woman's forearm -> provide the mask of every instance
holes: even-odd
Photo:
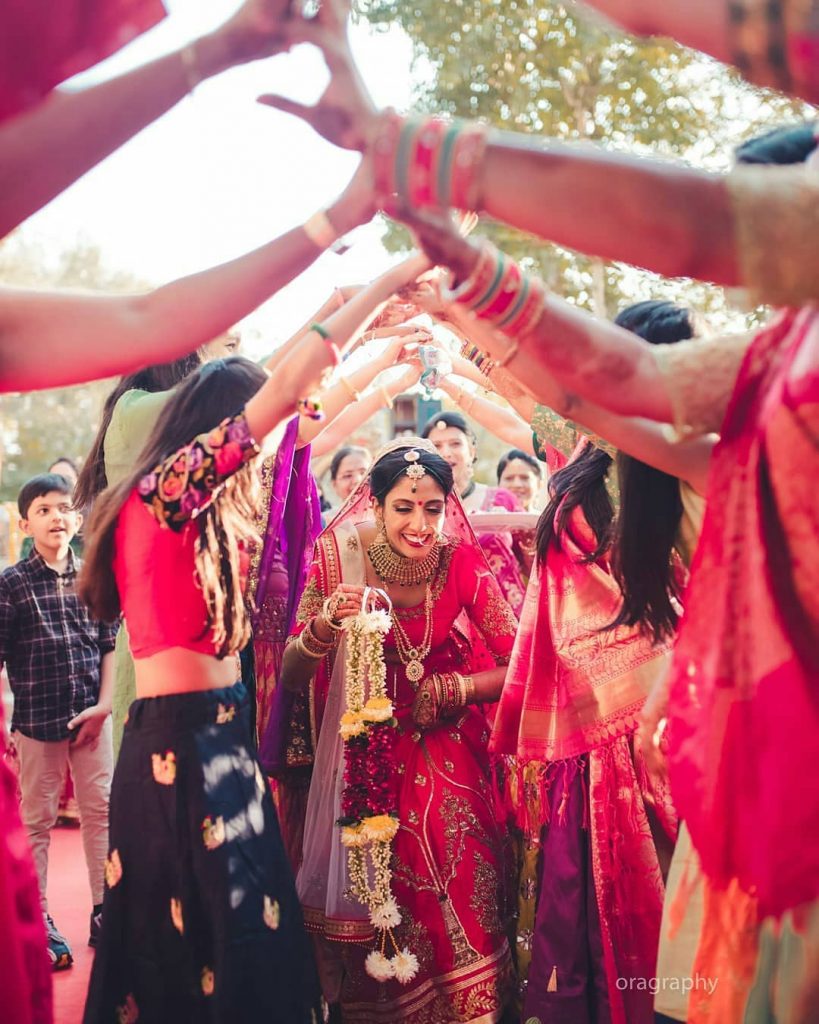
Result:
[[[424,255],[417,255],[391,268],[377,278],[367,287],[350,298],[342,307],[331,314],[324,322],[324,326],[337,344],[352,348],[360,338],[365,328],[395,292],[417,277],[431,266],[429,261]]]
[[[468,392],[454,381],[448,379],[441,382],[441,388],[458,404],[465,414],[471,417],[505,443],[533,454],[531,427],[513,412],[475,394]]]
[[[299,446],[312,442],[339,418],[344,417],[344,427],[346,431],[353,430],[384,404],[383,399],[379,394],[379,402],[367,401],[361,394],[372,382],[378,374],[386,368],[379,359],[373,359],[352,372],[345,374],[321,394],[322,410],[326,418],[323,422],[302,418],[299,425]]]
[[[731,58],[729,41],[728,0],[664,0],[663,4],[652,0],[582,0],[581,8],[585,6],[595,9],[620,25],[629,32],[642,35],[658,35],[672,38],[690,47],[701,50],[727,63]]]
[[[235,260],[176,281],[141,296],[114,296],[32,292],[19,290],[0,291],[0,372],[5,390],[32,390],[131,372],[143,366],[173,360],[218,336],[262,303],[313,262],[321,251],[300,227],[274,241]]]
[[[474,697],[473,702],[477,703],[497,701],[500,697],[503,687],[507,671],[506,667],[498,667],[477,673],[472,676],[474,687]]]
[[[494,218],[575,250],[609,260],[620,260],[670,277],[690,276],[733,287],[739,283],[733,212],[726,183],[721,177],[689,168],[612,153],[600,148],[563,143],[515,133],[492,131],[482,170],[482,206]]]
[[[303,690],[314,676],[320,663],[320,659],[310,658],[300,652],[299,646],[294,639],[287,643],[282,658],[282,665],[280,679],[280,683],[285,689],[295,692]]]
[[[322,323],[329,315],[343,304],[344,300],[339,301],[339,291],[337,288],[331,295],[296,332],[268,356],[263,359],[262,364],[272,374],[278,366],[292,349],[305,335],[313,323]]]
[[[521,384],[564,417],[574,418],[577,397],[595,402],[613,412],[630,416],[641,416],[662,422],[674,422],[674,413],[666,381],[652,353],[650,345],[631,333],[609,322],[599,320],[558,298],[549,294],[538,322],[529,334],[514,341],[497,334],[487,336],[487,345],[493,357],[503,359],[504,355],[512,355],[505,367]]]
[[[317,458],[334,450],[344,444],[359,427],[386,406],[385,398],[380,388],[363,396],[359,401],[352,403],[311,439],[311,456]],[[302,425],[300,424],[300,442],[302,439]]]

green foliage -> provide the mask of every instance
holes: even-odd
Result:
[[[358,0],[357,13],[377,28],[399,24],[414,42],[417,108],[483,120],[499,127],[566,140],[582,140],[633,153],[679,159],[714,169],[727,168],[733,145],[774,125],[817,116],[805,105],[747,86],[733,72],[703,56],[664,40],[639,41],[607,30],[563,4],[529,0]],[[736,318],[727,310],[721,290],[685,281],[660,283],[656,277],[566,251],[500,225],[482,224],[480,229],[512,255],[537,269],[555,291],[600,315],[612,315],[627,302],[656,293],[692,303],[722,324]],[[384,239],[388,248],[401,251],[410,245],[406,230],[391,226]]]

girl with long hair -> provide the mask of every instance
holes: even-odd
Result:
[[[250,629],[242,588],[259,491],[257,468],[258,445],[318,382],[323,369],[336,360],[378,301],[389,297],[394,283],[386,276],[377,292],[354,299],[292,347],[272,379],[257,365],[237,357],[207,363],[179,385],[166,405],[132,474],[97,498],[80,589],[89,607],[109,619],[125,613],[135,662],[137,699],[131,707],[112,787],[110,843],[102,929],[84,1018],[87,1023],[120,1018],[309,1021],[318,1010],[311,958],[303,936],[300,912],[267,785],[249,746],[247,696],[237,677],[235,654],[248,640]]]
[[[94,501],[107,487],[117,485],[129,475],[174,387],[202,364],[199,351],[173,361],[145,368],[135,373],[122,377],[105,399],[97,432],[80,472],[74,494],[75,504],[82,509],[92,509]],[[117,633],[114,666],[115,676],[112,703],[112,735],[114,758],[118,756],[127,711],[135,695],[135,676],[128,641],[127,625],[122,621]]]
[[[622,453],[616,454],[618,474],[625,471],[616,514],[606,482],[613,471],[612,452],[583,439],[561,469],[559,447],[570,434],[544,407],[535,407],[535,449],[556,468],[549,482],[550,501],[537,528],[537,560],[492,738],[493,753],[507,756],[513,816],[524,833],[518,947],[520,972],[528,978],[523,1013],[546,1022],[651,1022],[654,995],[635,986],[638,978],[654,976],[665,880],[677,823],[665,782],[649,773],[634,742],[640,711],[655,681],[664,673],[679,611],[680,567],[675,545],[683,518],[679,480]],[[651,342],[674,343],[693,335],[691,313],[669,302],[647,301],[628,307],[616,321]],[[641,537],[645,544],[639,558],[633,556]]]
[[[309,931],[316,932],[325,996],[340,1003],[344,1021],[500,1021],[511,991],[511,968],[503,900],[503,854],[487,754],[488,726],[479,704],[498,700],[517,623],[487,564],[453,488],[453,472],[428,441],[403,437],[391,443],[318,541],[294,636],[284,655],[283,685],[307,691],[318,743],[305,825],[304,856],[297,883]],[[386,687],[397,722],[395,744],[374,769],[373,785],[387,794],[400,824],[391,849],[394,941],[418,960],[413,977],[376,980],[368,971],[376,921],[349,891],[350,879],[337,822],[344,806],[343,744],[339,733],[348,671],[348,636],[339,627],[360,612],[367,586],[385,592],[391,603],[391,627],[385,638]]]

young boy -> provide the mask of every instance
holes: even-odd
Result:
[[[70,484],[59,474],[44,474],[27,481],[18,497],[22,530],[33,539],[33,548],[28,557],[0,573],[0,664],[5,663],[14,697],[12,728],[20,762],[21,814],[30,842],[37,871],[51,961],[55,970],[72,966],[71,949],[47,912],[46,891],[48,848],[67,768],[71,769],[79,808],[83,843],[93,902],[89,943],[95,946],[100,927],[108,837],[108,805],[113,764],[110,715],[113,679],[113,652],[116,627],[92,620],[73,590],[80,563],[69,547],[82,519],[73,508]]]

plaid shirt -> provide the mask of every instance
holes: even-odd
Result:
[[[101,658],[113,649],[117,626],[93,621],[73,589],[80,563],[70,551],[66,572],[62,576],[50,567],[34,548],[28,557],[0,573],[0,664],[5,663],[15,700],[12,727],[28,737],[42,741],[60,741],[70,736],[67,724],[72,718],[98,701]]]

